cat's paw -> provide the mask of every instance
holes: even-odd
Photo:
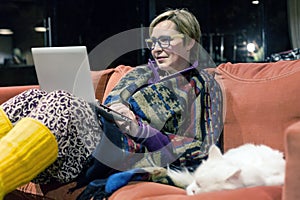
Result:
[[[186,190],[186,194],[189,195],[193,195],[197,194],[201,192],[201,190],[197,183],[195,182],[197,181],[193,181],[190,185],[187,186]]]

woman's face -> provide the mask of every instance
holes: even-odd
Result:
[[[184,45],[184,38],[180,37],[174,37],[174,38],[170,40],[170,44],[169,47],[165,48],[161,48],[158,42],[154,45],[154,49],[151,52],[159,68],[163,70],[171,72],[175,72],[184,69],[189,66],[189,58],[190,52],[189,54],[190,47],[187,46],[189,45]],[[162,36],[172,36],[180,34],[176,29],[176,24],[169,20],[167,20],[159,23],[154,27],[152,33],[150,37],[153,38],[157,39],[161,37]]]

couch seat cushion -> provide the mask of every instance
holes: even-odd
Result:
[[[207,200],[253,200],[257,199],[262,200],[281,200],[282,188],[281,186],[264,186],[249,188],[244,188],[233,190],[215,192],[199,194],[194,196],[186,196],[184,189],[177,188],[172,186],[149,182],[144,182],[140,183],[128,185],[120,189],[113,194],[108,200],[145,200],[147,199],[164,200],[168,199],[173,200],[197,200],[195,199]]]

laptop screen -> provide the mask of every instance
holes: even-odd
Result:
[[[83,98],[89,102],[95,102],[95,93],[91,76],[89,62],[86,47],[84,46],[71,46],[69,47],[48,47],[32,48],[33,59],[40,88],[46,91],[50,92],[54,90],[64,90],[68,91],[76,96]]]

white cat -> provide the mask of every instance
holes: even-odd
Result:
[[[230,150],[223,155],[218,147],[214,145],[211,146],[209,150],[208,159],[205,161],[196,169],[194,173],[189,173],[187,170],[183,171],[176,171],[168,169],[168,174],[176,183],[180,183],[181,185],[186,186],[186,191],[188,195],[192,195],[205,192],[235,189],[243,187],[247,187],[267,185],[281,185],[284,183],[285,161],[282,153],[267,146],[261,145],[246,144]]]

